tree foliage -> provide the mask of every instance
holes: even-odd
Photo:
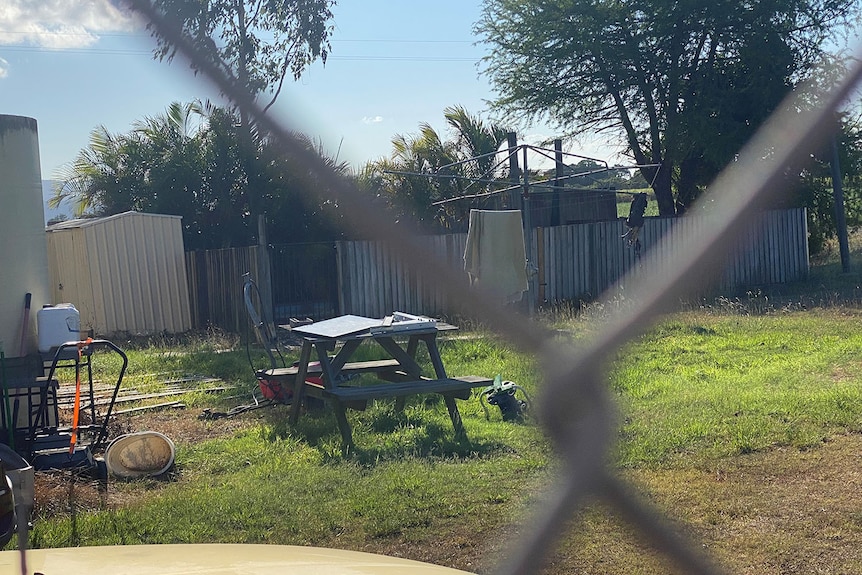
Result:
[[[492,49],[485,61],[485,71],[501,95],[494,104],[510,118],[548,116],[571,135],[594,131],[625,145],[629,155],[641,166],[643,175],[655,191],[660,213],[667,216],[683,210],[728,162],[796,83],[807,76],[823,54],[824,41],[854,17],[858,5],[851,0],[765,0],[752,2],[684,0],[485,0],[481,18],[474,29]]]
[[[476,180],[489,179],[504,175],[504,170],[498,164],[500,159],[496,154],[501,144],[506,141],[508,130],[496,124],[489,124],[459,105],[444,109],[444,117],[449,128],[449,138],[442,136],[429,123],[421,123],[417,134],[397,134],[392,138],[392,156],[367,163],[357,176],[358,185],[377,201],[390,210],[397,221],[427,233],[465,229],[471,203],[465,200],[436,205],[439,201],[482,192],[488,186]]]
[[[268,91],[271,95],[267,108],[275,102],[288,75],[297,80],[308,66],[319,58],[324,64],[331,48],[329,41],[332,30],[331,20],[335,0],[154,0],[155,7],[179,25],[186,36],[217,66],[233,77],[254,96]],[[176,50],[169,40],[159,35],[157,30],[152,29],[158,43],[154,56],[160,60],[172,60]]]
[[[793,186],[794,196],[791,201],[807,208],[808,214],[809,248],[812,254],[822,250],[830,237],[834,237],[836,230],[833,185],[833,162],[837,159],[839,169],[840,182],[844,193],[846,222],[849,227],[862,227],[862,120],[857,116],[844,114],[839,119],[839,128],[835,139],[816,152]]]
[[[57,206],[65,197],[73,200],[77,214],[104,216],[131,210],[182,216],[186,249],[207,249],[251,245],[257,240],[257,223],[250,206],[255,205],[273,223],[267,237],[273,243],[285,243],[335,239],[340,236],[336,222],[341,216],[337,205],[330,202],[311,200],[306,193],[313,177],[306,168],[291,163],[268,136],[253,129],[251,145],[235,111],[218,107],[173,103],[164,114],[137,122],[129,133],[113,135],[102,126],[92,131],[89,145],[55,177],[58,181],[52,203]],[[347,166],[329,158],[307,137],[299,135],[309,148],[318,152],[335,171],[346,174]]]

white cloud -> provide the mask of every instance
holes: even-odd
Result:
[[[375,116],[366,116],[361,119],[363,124],[373,124],[380,123],[384,121],[383,117],[379,115]]]
[[[9,65],[7,61],[5,59],[1,58],[0,59],[0,79],[5,78],[8,74],[9,69]]]
[[[131,31],[140,27],[126,9],[121,8],[111,0],[0,0],[0,45],[14,45],[23,44],[52,49],[63,49],[89,47],[99,39],[98,33]]]

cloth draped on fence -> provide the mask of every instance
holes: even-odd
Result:
[[[471,285],[478,285],[499,297],[502,303],[518,302],[529,288],[526,270],[526,254],[521,211],[517,210],[491,211],[487,210],[470,210],[469,226],[464,257],[465,269],[469,275]]]

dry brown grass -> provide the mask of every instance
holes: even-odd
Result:
[[[628,480],[638,486],[651,502],[676,522],[681,532],[687,534],[731,573],[749,575],[829,574],[833,575],[862,573],[862,506],[859,502],[859,491],[862,486],[862,435],[855,434],[837,437],[813,450],[783,448],[731,458],[702,469],[639,471],[627,473]],[[566,538],[547,573],[623,573],[628,574],[681,573],[648,545],[634,538],[631,531],[599,505],[585,513]]]
[[[710,468],[691,470],[634,471],[627,478],[644,492],[652,504],[666,511],[682,532],[690,536],[729,573],[752,575],[822,574],[831,575],[862,573],[862,506],[859,502],[859,491],[862,486],[862,435],[845,435],[812,450],[779,449],[732,458]],[[668,560],[635,536],[633,531],[599,503],[589,508],[570,528],[545,571],[548,575],[578,574],[682,574]],[[435,525],[435,531],[447,534],[422,541],[416,534],[370,541],[358,548],[364,551],[411,558],[480,573],[490,573],[517,541],[524,525],[479,520],[468,528],[455,522],[450,525]]]

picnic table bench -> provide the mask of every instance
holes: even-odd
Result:
[[[264,377],[276,378],[293,385],[290,419],[291,425],[296,423],[300,413],[300,405],[305,394],[326,400],[333,406],[343,442],[343,449],[347,452],[353,448],[352,431],[346,415],[346,409],[365,409],[368,401],[394,397],[401,408],[405,396],[435,393],[443,397],[456,434],[464,434],[463,424],[455,399],[469,399],[472,388],[489,386],[493,380],[478,376],[448,377],[437,344],[437,336],[441,332],[458,329],[452,325],[431,321],[424,325],[390,329],[380,323],[384,320],[348,315],[291,329],[292,333],[301,337],[302,345],[299,361],[292,367],[264,370]],[[390,357],[382,360],[349,361],[363,341],[371,341],[385,351]],[[415,359],[420,343],[426,346],[434,371],[434,377],[425,377]],[[372,374],[375,382],[365,385],[355,385],[350,376],[356,374]],[[329,354],[338,344],[342,345],[335,355]]]

